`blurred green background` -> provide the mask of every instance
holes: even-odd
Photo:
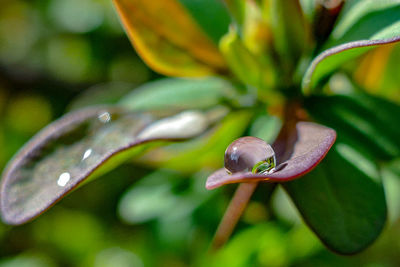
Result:
[[[340,256],[328,251],[303,223],[282,190],[277,190],[272,197],[272,204],[267,204],[263,187],[256,192],[230,243],[216,255],[207,254],[208,246],[234,188],[229,187],[214,191],[205,191],[204,186],[207,173],[200,172],[189,178],[168,170],[155,171],[133,164],[125,164],[114,171],[69,195],[48,212],[32,222],[22,226],[12,227],[0,223],[0,266],[94,266],[98,267],[125,266],[354,266],[400,266],[400,224],[397,218],[400,207],[390,204],[390,222],[380,239],[370,248],[356,256]],[[33,1],[11,0],[0,0],[0,171],[20,147],[40,129],[69,110],[95,102],[100,103],[118,98],[144,82],[161,77],[148,69],[135,53],[121,27],[110,0],[41,0]],[[387,188],[400,188],[400,182],[394,177],[386,177]],[[400,203],[398,191],[388,193],[391,203]]]

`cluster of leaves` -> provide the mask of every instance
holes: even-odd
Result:
[[[274,143],[280,163],[285,166],[269,176],[223,175],[209,188],[227,183],[249,181],[262,181],[281,182],[307,224],[326,246],[339,253],[350,254],[362,250],[377,238],[385,223],[387,210],[384,190],[380,177],[383,169],[400,156],[399,105],[368,93],[357,79],[352,79],[351,71],[338,72],[344,64],[374,48],[387,46],[400,41],[400,4],[396,0],[379,3],[367,0],[332,1],[226,0],[225,4],[218,0],[195,1],[185,0],[114,0],[115,5],[129,37],[143,60],[158,73],[172,76],[197,78],[193,79],[170,78],[147,84],[124,96],[114,105],[92,107],[73,111],[47,127],[38,134],[16,155],[4,172],[0,195],[3,220],[11,225],[24,223],[39,215],[72,190],[86,182],[105,173],[134,155],[137,161],[155,167],[166,167],[188,173],[206,169],[221,167],[223,151],[230,142],[244,134],[253,135]],[[332,150],[327,154],[335,139],[333,128],[337,133],[337,141]],[[305,122],[299,120],[312,120],[321,124]],[[304,175],[301,179],[287,181]]]

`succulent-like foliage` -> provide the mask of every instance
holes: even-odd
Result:
[[[116,104],[81,109],[66,115],[40,132],[12,159],[4,173],[0,192],[2,219],[11,225],[24,223],[42,213],[65,195],[89,179],[110,170],[125,160],[134,156],[138,162],[154,167],[166,167],[186,173],[221,168],[226,147],[225,167],[211,174],[206,183],[207,190],[229,184],[241,182],[215,236],[219,247],[227,240],[259,181],[269,183],[282,185],[291,198],[306,223],[327,247],[339,253],[349,254],[361,251],[378,237],[386,220],[386,204],[379,168],[400,157],[400,114],[399,99],[382,99],[378,95],[388,95],[369,89],[370,95],[358,79],[360,70],[352,72],[360,57],[376,48],[385,49],[400,41],[400,3],[394,0],[380,2],[369,0],[329,1],[301,0],[243,0],[207,0],[201,1],[179,0],[113,0],[114,4],[129,38],[141,58],[153,69],[163,75],[196,79],[165,79],[147,84],[120,98]],[[391,84],[398,84],[398,75],[392,75]],[[229,144],[244,134],[248,136]]]

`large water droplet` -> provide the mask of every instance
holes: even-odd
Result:
[[[228,147],[225,152],[225,158],[224,163],[226,168],[228,172],[232,173],[244,171],[250,171],[254,173],[261,173],[272,172],[276,164],[275,153],[271,146],[261,139],[254,137],[249,136],[247,137],[243,137],[236,140],[232,143]]]
[[[69,182],[70,178],[71,178],[70,173],[66,172],[65,172],[61,174],[58,179],[57,184],[62,187],[63,187]]]

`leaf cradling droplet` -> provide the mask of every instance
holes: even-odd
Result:
[[[259,146],[255,146],[255,150],[247,148],[236,151],[238,154],[243,153],[249,157],[241,157],[251,161],[238,161],[234,158],[224,165],[232,174],[228,174],[224,168],[215,172],[208,177],[206,184],[206,189],[213,189],[223,185],[233,183],[266,181],[269,182],[284,182],[292,180],[304,175],[312,170],[326,155],[332,146],[336,139],[336,133],[333,129],[311,122],[298,122],[294,131],[289,136],[295,139],[294,145],[286,148],[284,151],[274,150],[279,152],[275,158],[282,159],[287,154],[290,156],[282,162],[277,162],[274,172],[268,172],[252,173],[253,167],[259,162],[257,157],[253,156],[261,152],[256,153]],[[275,142],[272,147],[278,147],[277,141]],[[235,146],[232,146],[232,151]]]

